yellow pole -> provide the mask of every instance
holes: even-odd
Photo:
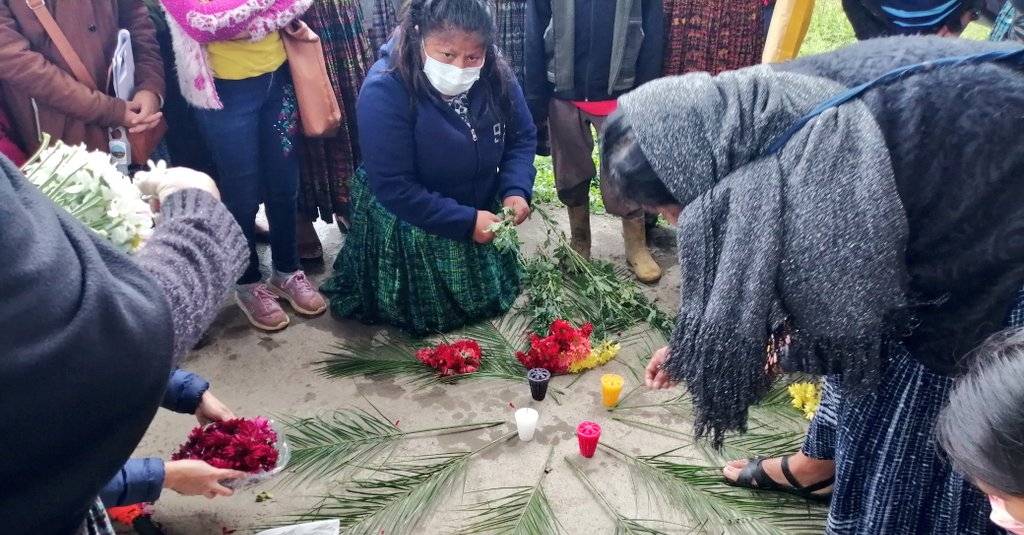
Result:
[[[777,0],[770,25],[762,58],[762,63],[774,63],[794,59],[797,55],[808,30],[814,5],[814,0]]]

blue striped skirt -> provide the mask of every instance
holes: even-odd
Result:
[[[990,507],[985,496],[952,470],[939,451],[934,436],[935,419],[949,396],[955,378],[931,372],[916,360],[901,344],[893,343],[888,346],[881,382],[874,392],[860,396],[841,396],[842,375],[827,376],[820,406],[811,424],[802,451],[811,458],[836,460],[836,483],[829,514],[827,530],[828,534],[924,534],[935,535],[998,534],[1003,532],[988,521]],[[1023,289],[1007,320],[1008,327],[1024,327],[1024,293]]]

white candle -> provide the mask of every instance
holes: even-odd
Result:
[[[539,413],[535,409],[529,408],[521,408],[516,410],[515,416],[519,438],[523,441],[529,441],[533,439],[539,417]]]

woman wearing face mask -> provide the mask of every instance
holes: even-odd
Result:
[[[395,325],[415,335],[449,331],[472,322],[502,314],[510,308],[519,293],[519,275],[514,252],[499,252],[490,242],[496,237],[488,228],[501,221],[501,207],[512,208],[517,226],[528,216],[534,176],[533,158],[537,134],[520,88],[495,43],[496,27],[487,0],[410,0],[404,7],[399,28],[382,50],[382,57],[368,73],[357,104],[358,139],[364,156],[363,169],[352,182],[353,226],[335,265],[337,275],[320,288],[330,298],[332,310],[339,316]]]
[[[988,495],[992,508],[990,521],[1013,534],[1024,535],[1024,449],[1020,446],[1024,438],[1024,421],[1021,408],[1024,401],[1024,330],[1010,330],[995,336],[976,352],[976,359],[968,373],[958,381],[951,394],[949,403],[939,415],[937,426],[938,442],[956,469]],[[1024,315],[1024,307],[1018,307],[1010,314],[1018,319]]]

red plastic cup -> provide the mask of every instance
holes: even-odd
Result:
[[[595,454],[601,432],[601,428],[599,424],[589,421],[584,421],[577,426],[576,433],[578,439],[580,454],[586,458],[592,458]]]

